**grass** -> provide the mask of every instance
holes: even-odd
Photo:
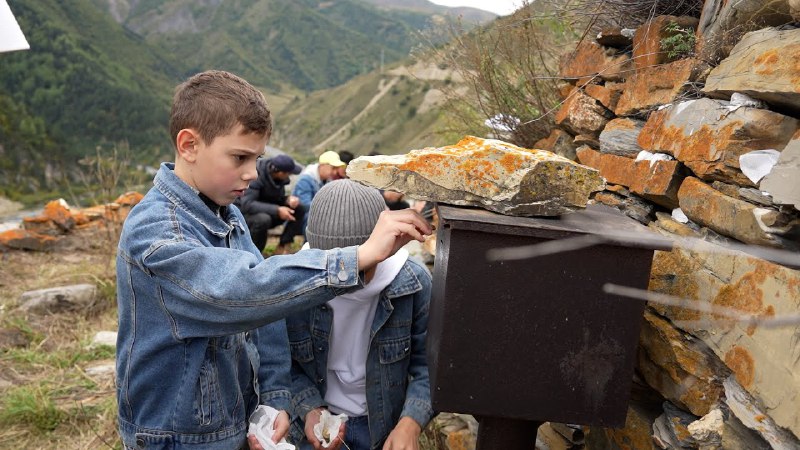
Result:
[[[112,237],[100,232],[85,236],[75,233],[62,249],[47,253],[14,251],[0,253],[0,449],[91,448],[121,448],[116,431],[116,402],[113,376],[105,375],[90,375],[92,365],[113,364],[114,349],[106,346],[90,346],[91,340],[99,330],[116,330],[114,268]],[[27,291],[80,283],[94,284],[99,289],[98,302],[83,311],[46,315],[25,315],[17,309],[20,295]]]

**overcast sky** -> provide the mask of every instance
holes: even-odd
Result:
[[[522,4],[522,0],[430,0],[431,2],[442,5],[453,6],[469,6],[493,12],[500,15],[507,15],[514,11]]]

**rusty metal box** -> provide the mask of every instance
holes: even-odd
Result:
[[[603,293],[602,285],[612,283],[646,290],[655,246],[610,243],[523,260],[489,262],[485,256],[489,249],[524,246],[560,239],[610,232],[656,236],[641,225],[613,209],[595,204],[582,211],[553,218],[527,218],[506,216],[483,210],[440,205],[437,242],[427,347],[434,410],[503,418],[617,427],[624,426],[644,302]],[[659,248],[670,248],[665,240]]]

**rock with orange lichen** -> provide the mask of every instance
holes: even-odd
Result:
[[[669,252],[655,251],[648,290],[682,298],[691,302],[706,303],[735,310],[745,315],[759,316],[764,318],[795,315],[800,308],[800,272],[742,253],[726,249],[711,243],[699,243],[690,250],[678,247]],[[800,334],[800,324],[792,324],[782,327],[768,328],[743,322],[719,321],[719,317],[689,309],[663,305],[651,302],[650,306],[680,328],[703,341],[730,370],[740,385],[762,405],[767,405],[769,416],[779,425],[800,436],[800,411],[795,393],[800,391],[800,345],[797,345]]]
[[[766,102],[775,109],[792,111],[800,114],[800,72],[797,65],[800,60],[800,28],[780,31],[773,28],[767,28],[746,34],[734,48],[729,56],[710,72],[703,90],[711,96],[729,98],[732,93],[741,92]]]
[[[658,106],[671,103],[688,89],[699,76],[698,69],[699,62],[691,57],[670,63],[637,70],[633,75],[629,76],[625,84],[625,89],[616,105],[614,112],[617,116],[627,116],[654,109]]]
[[[768,175],[763,178],[760,183],[760,189],[769,193],[772,197],[774,202],[780,204],[793,205],[796,209],[800,210],[800,169],[800,139],[794,139],[782,151],[778,162],[773,168]]]
[[[6,247],[10,249],[29,250],[42,251],[51,250],[57,242],[57,238],[47,235],[24,229],[12,229],[0,233],[0,248]]]
[[[724,393],[722,382],[730,372],[707,345],[677,329],[666,319],[649,311],[645,312],[643,325],[639,340],[639,350],[637,354],[637,370],[648,384],[668,400],[699,416],[707,414],[715,407]]]
[[[584,208],[591,193],[603,189],[604,182],[598,171],[547,151],[526,149],[501,141],[467,136],[455,145],[411,151],[404,155],[361,156],[348,165],[347,174],[351,179],[376,188],[401,192],[417,199],[460,205],[480,207],[503,214],[521,216],[553,216]]]
[[[645,150],[668,153],[683,163],[702,179],[729,182],[744,186],[754,185],[740,170],[739,156],[754,150],[771,149],[781,151],[791,139],[800,124],[797,119],[767,110],[732,105],[728,102],[709,99],[699,99],[684,102],[652,113],[638,137],[638,143]]]
[[[43,216],[49,219],[60,228],[65,231],[68,231],[75,226],[75,220],[66,201],[62,199],[59,199],[48,202],[45,206],[43,212]]]

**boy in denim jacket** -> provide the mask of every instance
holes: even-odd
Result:
[[[154,179],[154,186],[131,212],[121,234],[116,265],[119,320],[116,365],[120,436],[126,449],[218,449],[261,448],[255,437],[246,438],[248,417],[260,403],[283,411],[276,418],[273,439],[277,442],[288,433],[289,379],[290,359],[284,317],[363,287],[362,273],[393,254],[411,239],[420,239],[431,230],[419,215],[383,215],[377,228],[364,245],[264,259],[253,244],[242,216],[232,203],[257,176],[256,161],[263,152],[271,133],[271,117],[263,95],[242,79],[227,72],[209,71],[194,76],[176,88],[170,120],[170,134],[176,149],[176,162],[162,164]]]
[[[293,439],[301,444],[301,450],[323,448],[313,431],[324,409],[349,416],[328,450],[337,449],[344,442],[350,450],[382,449],[387,450],[418,449],[419,434],[433,416],[425,344],[432,276],[423,265],[410,259],[407,250],[401,250],[365,273],[365,287],[361,290],[341,294],[327,303],[288,317],[287,322],[292,358],[292,401],[295,413],[292,429]],[[381,192],[346,179],[331,182],[322,187],[311,204],[306,235],[310,249],[328,249],[363,244],[386,208]],[[338,430],[331,430],[330,434],[335,436]]]

